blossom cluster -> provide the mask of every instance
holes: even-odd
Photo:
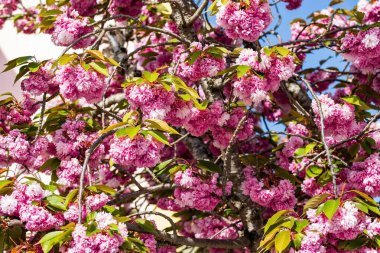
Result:
[[[290,10],[292,10],[296,9],[300,7],[302,3],[302,0],[281,0],[285,3],[287,3],[286,8]]]
[[[337,211],[330,221],[324,214],[316,215],[316,209],[309,209],[307,212],[307,217],[311,222],[305,230],[305,235],[301,243],[301,247],[299,252],[305,253],[312,252],[327,252],[333,248],[330,244],[337,246],[337,240],[352,240],[356,238],[366,230],[368,234],[372,237],[379,234],[379,222],[375,220],[372,220],[366,216],[363,212],[359,211],[355,204],[350,201],[346,201]],[[375,250],[364,246],[356,251],[354,252],[378,252]]]
[[[26,228],[31,231],[44,231],[64,225],[64,220],[61,214],[54,214],[49,211],[45,208],[41,206],[34,205],[34,202],[41,202],[43,198],[44,198],[52,194],[45,190],[37,183],[33,183],[29,185],[23,184],[17,184],[13,192],[9,195],[1,196],[0,212],[3,214],[13,216],[19,216],[20,220],[25,223]]]
[[[289,11],[299,8],[303,0],[228,0],[205,1],[201,8],[186,1],[83,0],[45,1],[34,7],[25,6],[18,0],[0,0],[0,28],[9,16],[20,33],[47,33],[56,46],[65,47],[63,57],[41,61],[31,57],[21,57],[7,63],[6,69],[19,69],[23,101],[7,93],[0,94],[0,217],[4,227],[14,220],[23,227],[20,245],[4,245],[6,251],[48,251],[43,238],[58,234],[63,238],[53,247],[63,253],[148,251],[154,253],[173,253],[181,250],[176,240],[213,253],[224,253],[227,249],[217,247],[231,242],[231,253],[249,253],[267,228],[259,229],[275,212],[295,221],[303,218],[308,223],[276,222],[269,227],[272,238],[261,246],[275,252],[277,233],[289,232],[289,248],[282,250],[292,253],[345,252],[341,244],[366,241],[352,253],[380,252],[374,242],[380,238],[380,224],[378,207],[371,198],[380,195],[380,136],[377,110],[380,104],[380,79],[378,72],[380,65],[380,1],[360,0],[352,11],[329,8],[312,14],[309,21],[297,19],[290,26],[291,41],[282,41],[276,30],[279,25],[270,26],[273,19],[270,7],[286,6]],[[181,237],[170,231],[161,232],[161,227],[145,219],[152,214],[164,216],[162,210],[173,212],[176,220],[172,226]],[[318,66],[309,66],[311,54],[327,48],[337,54],[335,58],[348,64],[345,68],[329,66],[331,57],[322,60]],[[330,218],[325,201],[337,201],[336,212]],[[216,14],[216,27],[208,22],[209,13]],[[313,206],[314,200],[323,198],[322,202]],[[0,231],[0,238],[10,235]]]
[[[120,235],[116,234],[112,236],[107,233],[96,233],[90,236],[87,236],[86,233],[87,228],[81,224],[77,224],[72,234],[73,239],[70,244],[67,250],[68,253],[81,252],[87,252],[87,251],[103,253],[115,253],[120,252],[119,248],[124,241]],[[102,225],[108,224],[109,221],[101,220],[100,224],[100,228],[103,228]],[[99,212],[97,215],[98,218],[105,218],[103,217],[99,217]]]
[[[363,21],[367,24],[372,24],[379,21],[380,19],[380,3],[377,1],[359,0],[357,6],[358,11],[359,11],[365,14],[364,15]]]
[[[364,126],[362,122],[357,122],[355,118],[355,108],[353,105],[346,103],[341,104],[337,103],[327,95],[321,95],[317,98],[320,100],[324,123],[324,129],[326,138],[326,142],[330,145],[332,145],[347,138],[359,133],[363,128]],[[312,107],[313,111],[316,116],[315,121],[319,128],[321,128],[321,117],[318,106],[315,100],[312,103]]]
[[[65,13],[59,16],[54,23],[54,29],[52,33],[52,40],[55,45],[60,46],[69,46],[72,44],[74,49],[80,48],[84,48],[89,46],[95,41],[95,37],[89,34],[95,29],[91,26],[88,27],[89,21],[86,17],[81,19],[77,17],[78,13],[74,11],[70,13]]]
[[[380,27],[376,27],[370,29],[366,31],[362,31],[357,34],[351,33],[347,33],[345,37],[342,40],[342,49],[344,53],[342,55],[347,61],[352,62],[353,65],[362,72],[366,74],[376,72],[380,66],[380,57],[379,53],[380,45]]]
[[[145,137],[141,135],[138,135],[131,139],[127,137],[120,138],[116,138],[111,141],[109,153],[114,162],[128,168],[151,167],[155,166],[160,160],[160,152],[163,148],[163,144],[157,141],[150,136]]]
[[[66,65],[58,69],[55,78],[56,82],[60,84],[59,86],[61,94],[66,98],[70,100],[74,101],[80,98],[84,98],[88,103],[95,103],[100,101],[102,97],[106,84],[104,76],[94,70],[90,70],[86,71],[83,67],[79,66],[72,66]]]
[[[227,4],[222,6],[217,15],[217,24],[221,27],[225,29],[226,35],[232,39],[241,39],[252,42],[256,41],[264,30],[269,26],[272,21],[272,17],[269,5],[267,1],[253,0],[242,2],[228,1]]]
[[[252,168],[245,168],[244,171],[245,180],[241,183],[241,189],[243,193],[251,198],[251,200],[255,202],[264,207],[268,207],[275,211],[281,210],[292,209],[295,205],[297,201],[295,195],[295,187],[290,181],[285,179],[280,181],[277,186],[273,186],[268,189],[266,185],[256,177],[252,175]]]
[[[344,27],[352,26],[356,24],[356,22],[348,19],[345,15],[334,13],[334,10],[332,8],[328,8],[322,10],[318,12],[314,12],[313,14],[316,18],[316,23],[307,24],[301,21],[297,21],[291,24],[291,40],[311,40],[317,38],[321,34],[325,33],[327,27],[329,23],[331,23],[331,27],[330,31]],[[331,33],[331,37],[338,37],[342,32]],[[314,45],[311,42],[310,45]],[[331,17],[333,19],[331,22]]]
[[[179,186],[179,188],[176,188],[173,195],[175,198],[177,204],[182,207],[188,207],[203,211],[211,211],[215,209],[215,208],[221,200],[220,199],[223,194],[229,195],[231,192],[232,182],[227,182],[223,189],[218,183],[219,174],[216,173],[212,175],[212,177],[208,179],[202,180],[195,169],[186,169],[185,171],[181,171],[176,173],[174,179],[175,184]]]
[[[23,80],[21,84],[22,89],[25,91],[37,96],[42,94],[45,93],[53,94],[58,91],[59,83],[54,77],[54,74],[51,68],[52,68],[52,64],[49,62],[44,65],[39,67],[39,69],[35,72],[31,72],[28,77]]]
[[[240,98],[247,105],[253,104],[257,107],[259,107],[261,102],[267,99],[268,92],[274,92],[278,90],[281,82],[289,79],[293,74],[295,70],[295,58],[289,54],[283,57],[275,53],[267,55],[263,49],[259,52],[250,49],[243,49],[236,61],[236,65],[242,65],[249,66],[256,72],[252,74],[246,74],[241,78],[237,80],[233,83],[234,90],[234,94]]]
[[[375,196],[379,195],[380,191],[379,185],[380,169],[380,159],[379,154],[371,154],[367,159],[362,162],[355,162],[348,172],[348,181],[354,189],[358,189],[371,195]]]
[[[207,46],[202,46],[202,44],[198,42],[193,42],[190,46],[189,54],[184,46],[178,46],[173,52],[173,61],[178,63],[169,69],[169,73],[175,74],[184,79],[194,82],[198,81],[203,78],[216,76],[219,72],[225,68],[226,64],[224,57],[217,58],[211,54],[207,54],[207,49],[211,47]],[[195,62],[189,63],[189,59],[190,61],[193,54],[197,52],[201,52],[200,56],[196,58]]]
[[[48,140],[44,137],[39,138],[32,144],[28,141],[26,135],[22,133],[18,130],[11,130],[7,136],[0,136],[0,141],[1,145],[0,150],[0,164],[3,166],[8,166],[13,163],[25,164],[27,166],[32,170],[37,169],[50,157],[48,152],[49,146]]]

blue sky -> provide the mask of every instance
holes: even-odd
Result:
[[[290,38],[290,22],[296,18],[301,18],[307,21],[307,16],[309,16],[312,12],[328,8],[329,6],[330,0],[303,0],[301,7],[295,10],[290,11],[285,8],[286,4],[281,2],[278,5],[280,13],[282,16],[282,23],[278,30],[279,33],[284,41],[288,41]],[[303,68],[314,67],[318,64],[320,60],[324,59],[331,55],[331,56],[335,56],[335,53],[327,49],[323,49],[314,52],[314,54],[309,54],[307,58],[304,63]],[[357,0],[346,0],[342,3],[337,5],[332,6],[332,8],[336,9],[338,8],[351,9],[357,4]],[[330,66],[341,67],[343,64],[340,58],[333,57],[335,58],[328,61],[327,65]],[[276,16],[276,12],[273,6],[272,11],[275,19],[273,23],[277,23]]]
[[[290,37],[290,22],[296,18],[301,18],[307,21],[307,17],[313,12],[328,8],[329,6],[330,0],[303,0],[301,7],[295,10],[288,10],[285,8],[286,4],[281,2],[278,5],[279,11],[282,17],[282,22],[278,30],[279,34],[280,34],[283,41],[289,41]],[[327,58],[330,56],[334,57],[325,63],[324,67],[335,67],[342,68],[346,64],[342,62],[342,58],[335,56],[335,53],[328,49],[320,49],[322,50],[317,50],[310,54],[308,54],[306,59],[303,65],[304,68],[315,67],[319,66],[319,61]],[[357,0],[347,0],[342,3],[331,7],[335,9],[340,8],[351,9],[357,4]],[[281,131],[285,128],[280,125],[276,125],[276,122],[268,122],[269,128],[277,131]],[[274,7],[272,7],[272,11],[274,18],[272,26],[277,23],[277,18],[276,11]],[[276,39],[271,38],[272,43],[276,43]]]

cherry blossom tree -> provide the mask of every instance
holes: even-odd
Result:
[[[380,110],[380,0],[360,0],[352,10],[335,8],[342,0],[333,0],[328,8],[311,14],[307,20],[296,19],[291,23],[290,40],[284,41],[278,31],[282,16],[301,6],[301,0],[205,0],[197,2],[190,0],[43,0],[32,8],[26,8],[20,0],[0,0],[0,27],[6,22],[13,22],[20,33],[50,34],[52,43],[63,49],[59,58],[37,59],[32,56],[21,56],[8,62],[4,70],[18,69],[15,82],[21,83],[23,99],[19,100],[9,93],[0,94],[0,252],[63,252],[74,253],[153,252],[162,253],[185,252],[291,252],[295,253],[336,252],[380,252],[380,210],[374,198],[380,195]],[[330,57],[307,68],[304,63],[322,49],[331,51],[343,64],[336,66],[330,64]],[[287,13],[279,13],[278,4],[286,3]]]

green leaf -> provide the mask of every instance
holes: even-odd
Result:
[[[57,231],[51,232],[43,236],[39,242],[37,243],[41,244],[44,253],[48,253],[54,246],[55,245],[63,242],[68,239],[69,236],[73,230],[72,228],[65,231]]]
[[[367,138],[364,138],[364,140],[360,142],[360,144],[365,151],[369,154],[371,154],[375,151],[373,150],[376,146],[376,142],[374,141],[375,140],[369,137],[365,137]]]
[[[49,6],[54,5],[55,4],[55,0],[46,0],[46,4]]]
[[[108,72],[108,69],[104,63],[100,62],[90,62],[89,64],[93,69],[99,73],[108,77],[110,76]]]
[[[15,78],[14,83],[15,83],[19,80],[25,75],[29,72],[29,69],[27,65],[23,65],[25,66],[20,67],[19,71]]]
[[[248,166],[253,166],[256,168],[261,168],[265,166],[269,163],[269,159],[265,156],[257,154],[251,154],[247,155],[242,155],[239,157],[241,162],[245,165]]]
[[[236,68],[237,74],[237,78],[240,78],[246,74],[251,68],[252,67],[244,65],[240,65]]]
[[[9,103],[13,102],[13,97],[9,97],[3,100],[0,100],[0,106],[9,104]]]
[[[289,171],[282,168],[278,166],[274,168],[275,172],[275,174],[279,177],[286,179],[288,179],[291,183],[295,185],[298,184],[302,184],[301,180],[300,180],[295,176],[289,172]]]
[[[171,15],[172,13],[172,9],[170,4],[168,3],[159,3],[161,4],[157,4],[156,7],[157,11],[165,15]]]
[[[318,177],[323,171],[323,169],[316,165],[312,165],[307,168],[306,173],[307,177],[312,178]]]
[[[39,169],[39,171],[46,171],[47,169],[54,170],[55,170],[60,166],[61,160],[55,157],[51,158],[44,162]]]
[[[219,173],[221,172],[221,168],[214,163],[210,161],[202,160],[198,160],[196,166],[204,170],[211,172],[215,172]]]
[[[1,189],[13,183],[13,181],[9,180],[1,180],[0,183],[0,189]]]
[[[106,185],[95,185],[93,186],[97,188],[96,189],[102,192],[112,195],[112,196],[116,194],[117,191],[114,189]]]
[[[46,198],[48,206],[47,207],[55,211],[66,211],[67,209],[64,202],[66,200],[60,196],[52,195]]]
[[[228,50],[222,47],[208,47],[204,52],[213,57],[218,59],[222,59],[224,54],[229,52],[228,51]]]
[[[296,150],[294,154],[297,156],[301,156],[306,155],[312,151],[316,145],[316,143],[311,143],[309,144],[305,147],[304,148],[300,148],[296,149]]]
[[[176,76],[169,74],[164,74],[160,79],[160,83],[164,84],[165,83],[170,86],[170,85],[174,85],[175,91],[181,90],[182,91],[185,93],[189,94],[192,98],[193,99],[198,99],[200,98],[199,95],[196,90],[188,86],[187,85],[182,79]]]
[[[123,137],[127,135],[128,135],[130,139],[133,139],[138,133],[141,127],[140,125],[136,126],[128,126],[124,128],[122,128],[116,131],[115,134],[118,138]]]
[[[158,175],[162,174],[165,170],[168,165],[174,161],[176,160],[172,159],[169,159],[165,161],[164,161],[159,164],[154,168],[153,173],[157,174]]]
[[[274,244],[275,243],[273,239],[277,233],[280,229],[280,227],[278,227],[274,229],[267,234],[265,235],[264,239],[260,241],[259,248],[260,251],[258,252],[263,252],[268,251],[273,248]]]
[[[213,16],[217,14],[219,10],[218,1],[214,1],[209,7],[207,10],[207,12],[211,12],[210,15]]]
[[[202,52],[203,51],[196,51],[194,52],[189,54],[188,58],[187,56],[187,61],[189,65],[195,64],[193,63],[201,56]]]
[[[146,133],[150,135],[155,139],[160,142],[165,144],[166,145],[170,146],[170,143],[169,143],[167,138],[162,132],[154,130],[149,130],[145,132],[148,132]]]
[[[42,11],[37,15],[40,17],[56,16],[63,13],[61,10],[57,9],[52,9],[50,10]],[[54,3],[54,0],[47,0],[48,3],[49,1]]]
[[[335,200],[329,200],[324,203],[323,210],[324,213],[328,218],[330,221],[336,212],[340,204],[340,198],[339,198]]]
[[[350,192],[354,192],[355,193],[367,201],[371,204],[375,206],[378,206],[377,202],[375,200],[365,193],[358,190],[350,190]]]
[[[321,185],[323,186],[332,181],[332,178],[330,170],[327,170],[323,172],[318,178],[317,182]]]
[[[140,239],[129,237],[123,239],[126,239],[121,247],[127,252],[144,253],[150,252],[150,249],[146,248],[148,247],[145,247],[144,243],[139,240]]]
[[[206,100],[202,101],[202,103],[200,103],[195,99],[191,100],[193,101],[195,108],[199,109],[200,110],[204,110],[206,109],[208,105],[208,101]]]
[[[324,193],[326,194],[317,195],[307,201],[304,206],[304,209],[303,213],[306,213],[307,210],[311,208],[312,209],[316,208],[321,203],[327,198],[332,195],[330,194]]]
[[[275,246],[276,252],[280,253],[284,252],[285,249],[289,246],[291,238],[290,235],[290,231],[288,230],[282,230],[276,235],[275,240]]]
[[[78,193],[78,189],[75,189],[71,190],[68,194],[65,199],[65,203],[64,204],[66,208],[67,208],[72,201],[76,196]]]
[[[338,4],[343,3],[344,0],[332,0],[329,5],[330,6],[332,6]]]
[[[346,97],[342,97],[342,99],[348,103],[358,106],[358,109],[363,110],[368,110],[372,108],[369,106],[357,96],[355,95],[351,95],[353,96]]]
[[[179,134],[175,129],[171,127],[164,121],[156,119],[148,119],[143,122],[148,123],[148,126],[152,128],[156,129],[172,134]]]
[[[31,56],[22,56],[24,57],[19,57],[14,59],[10,61],[5,64],[7,67],[1,72],[5,72],[10,70],[18,66],[22,65],[26,63],[35,57]]]
[[[364,204],[360,202],[354,202],[355,206],[360,210],[363,212],[368,214],[369,212],[369,211],[368,207]]]
[[[264,228],[264,233],[266,233],[270,227],[278,221],[281,217],[290,212],[289,210],[282,210],[277,212],[270,218],[269,218]]]
[[[32,62],[27,65],[30,71],[33,72],[37,72],[39,69],[41,65],[40,63]]]
[[[58,59],[57,60],[53,65],[53,67],[58,64],[61,65],[65,65],[69,63],[78,57],[76,54],[65,54]]]
[[[295,236],[293,241],[294,245],[294,246],[297,250],[300,249],[302,240],[304,236],[303,234],[299,233],[298,232]]]
[[[144,219],[139,218],[135,220],[134,220],[136,224],[140,226],[145,232],[154,233],[155,233],[156,230],[154,225],[153,223],[149,221]]]
[[[91,55],[93,57],[99,60],[104,61],[106,60],[105,56],[98,50],[86,50],[85,53],[87,53]]]
[[[120,122],[116,123],[112,125],[109,126],[103,130],[99,132],[99,135],[101,135],[115,129],[123,126],[127,124],[126,122]]]
[[[286,221],[282,223],[281,224],[280,226],[285,228],[292,229],[295,223],[295,221],[293,217],[289,217],[289,220]]]
[[[169,171],[168,171],[170,175],[172,175],[179,171],[183,171],[187,169],[189,167],[185,164],[181,164],[177,165],[169,169]]]
[[[137,112],[132,110],[128,112],[123,116],[123,122],[127,122],[134,113],[135,113]]]
[[[309,221],[305,219],[301,220],[296,220],[295,223],[296,225],[295,230],[299,233],[300,233],[304,230],[303,229],[307,227],[309,223]]]
[[[155,72],[152,73],[147,71],[144,71],[143,74],[143,78],[149,82],[151,82],[151,83],[157,80],[159,76],[159,73]]]
[[[86,231],[86,236],[90,236],[96,233],[101,232],[101,230],[96,228],[98,227],[97,226],[95,222],[90,222],[92,223],[88,224]]]
[[[279,56],[285,57],[286,56],[290,54],[291,52],[290,50],[284,47],[273,47],[269,48],[267,47],[263,49],[265,54],[269,56],[271,56],[273,53]]]

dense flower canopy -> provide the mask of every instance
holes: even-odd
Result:
[[[326,9],[314,12],[305,20],[298,18],[291,22],[288,41],[284,41],[278,32],[282,15],[293,15],[291,11],[302,6],[302,0],[205,0],[198,3],[188,0],[147,1],[139,0],[43,0],[34,7],[26,7],[21,0],[0,0],[0,28],[7,22],[12,22],[19,33],[48,34],[53,44],[63,50],[59,58],[37,59],[32,56],[22,56],[6,63],[5,70],[18,70],[15,82],[20,83],[23,99],[19,100],[10,93],[0,94],[0,252],[115,253],[119,252],[158,253],[191,252],[221,252],[360,253],[380,253],[380,210],[375,198],[380,196],[380,75],[380,0],[360,0],[352,10],[336,7],[342,0],[333,0]],[[312,55],[328,51],[333,52],[325,59],[315,63]],[[280,13],[278,5],[284,5],[286,13]]]

